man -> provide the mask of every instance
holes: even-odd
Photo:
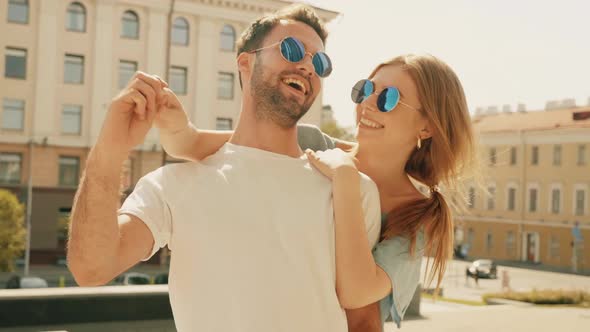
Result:
[[[327,74],[312,57],[323,51],[326,33],[317,16],[307,7],[292,7],[287,10],[259,19],[242,36],[239,42],[237,63],[243,88],[243,100],[238,126],[229,142],[205,161],[165,166],[143,177],[121,209],[117,211],[118,187],[121,166],[129,151],[145,137],[162,103],[167,104],[163,83],[156,77],[138,73],[126,89],[113,100],[99,138],[89,155],[86,170],[74,203],[68,258],[70,268],[79,284],[91,286],[104,284],[141,260],[145,260],[166,244],[172,251],[169,284],[171,305],[178,331],[346,331],[346,318],[335,293],[334,229],[330,182],[311,167],[298,145],[296,123],[308,110],[321,88],[320,74]],[[374,184],[364,176],[362,184],[369,235],[373,246],[379,234],[378,194]],[[298,46],[304,46],[303,57],[299,62],[288,62],[289,51],[303,50]],[[290,44],[280,43],[287,39]]]

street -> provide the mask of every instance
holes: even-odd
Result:
[[[570,290],[572,289],[590,291],[590,277],[571,274],[541,271],[521,268],[498,266],[498,279],[479,279],[479,285],[475,286],[475,281],[470,277],[466,283],[465,270],[470,263],[466,261],[453,260],[450,261],[442,283],[443,292],[443,296],[447,298],[468,300],[475,301],[481,301],[481,296],[486,293],[497,292],[501,292],[501,279],[502,271],[507,270],[510,277],[510,285],[512,290],[519,291],[550,289],[557,290],[557,289]],[[425,262],[423,262],[422,270],[423,278],[425,270]],[[431,288],[436,286],[432,283]]]

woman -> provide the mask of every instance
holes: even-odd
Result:
[[[356,110],[358,127],[356,157],[337,148],[321,152],[306,151],[310,161],[322,173],[332,179],[336,242],[337,292],[342,306],[347,310],[350,331],[380,331],[386,318],[390,317],[399,325],[418,283],[422,256],[426,252],[433,256],[429,280],[436,278],[438,288],[444,274],[447,259],[451,257],[453,238],[453,225],[450,209],[440,188],[450,191],[458,188],[460,177],[474,166],[475,157],[473,132],[462,86],[451,68],[433,56],[406,55],[398,57],[377,66],[368,79],[359,81],[352,89],[352,99],[358,104]],[[230,133],[210,132],[193,130],[190,134],[162,136],[162,143],[171,155],[186,159],[199,160],[215,151],[229,138]],[[382,215],[381,240],[372,250],[369,246],[362,215],[358,170],[374,180],[379,190]],[[306,145],[336,146],[345,150],[354,147],[352,143],[336,141],[318,132],[315,128],[318,142]],[[411,177],[429,188],[427,195],[422,194],[413,183]],[[166,119],[160,126],[171,127],[178,118]],[[315,129],[301,126],[299,132],[308,132]]]

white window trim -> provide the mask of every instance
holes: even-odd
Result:
[[[515,189],[514,211],[518,211],[518,202],[519,204],[518,197],[518,184],[515,182],[508,182],[507,187],[506,185],[505,198],[506,196],[505,203],[505,210],[508,211],[512,211],[510,210],[509,209],[509,190],[511,189]]]
[[[586,184],[582,184],[576,183],[578,184],[574,184],[573,190],[572,203],[572,215],[575,217],[580,217],[580,216],[576,216],[576,192],[579,190],[583,190],[585,194],[584,195],[585,200],[584,203],[584,210],[581,216],[585,216],[588,214],[588,185]]]
[[[530,189],[536,189],[537,191],[537,209],[532,213],[536,213],[540,212],[540,200],[541,194],[540,187],[539,183],[533,182],[527,184],[526,193],[526,199],[525,212],[527,213],[531,212],[530,209],[530,203],[531,199],[530,194]]]
[[[498,192],[497,191],[497,187],[495,182],[491,182],[486,186],[485,201],[485,210],[488,211],[493,211],[497,209],[498,208],[497,201]],[[489,199],[492,198],[494,202],[494,208],[492,209],[489,208]],[[489,188],[494,188],[494,195],[490,198]]]
[[[563,203],[564,199],[563,192],[563,185],[560,183],[552,183],[549,188],[548,195],[548,204],[547,211],[548,213],[553,215],[552,207],[553,205],[552,197],[553,191],[554,189],[558,189],[560,193],[559,210],[557,214],[561,214],[564,210],[563,209]]]

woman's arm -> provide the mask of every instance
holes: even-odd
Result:
[[[161,144],[167,153],[173,157],[186,160],[197,161],[201,160],[214,153],[230,139],[234,131],[226,131],[204,130],[198,129],[191,124],[184,130],[173,133],[161,132],[160,137]]]
[[[350,154],[338,149],[315,153],[307,151],[310,162],[321,172],[333,181],[333,202],[335,221],[336,253],[336,289],[341,305],[347,309],[360,308],[380,300],[390,293],[392,289],[392,284],[387,274],[376,264],[372,254],[365,226],[360,183],[360,176],[356,167],[354,157]]]
[[[360,308],[380,300],[392,291],[392,284],[387,274],[375,263],[365,228],[360,185],[360,176],[355,169],[344,169],[336,172],[333,178],[333,199],[335,222],[336,252],[337,290],[340,301],[343,307],[349,309]]]
[[[171,156],[176,158],[194,161],[201,160],[214,153],[224,144],[228,141],[233,133],[232,131],[199,130],[190,122],[188,117],[182,104],[174,93],[169,88],[164,88],[164,96],[158,109],[154,124],[159,129],[160,135],[160,141],[165,151]]]

